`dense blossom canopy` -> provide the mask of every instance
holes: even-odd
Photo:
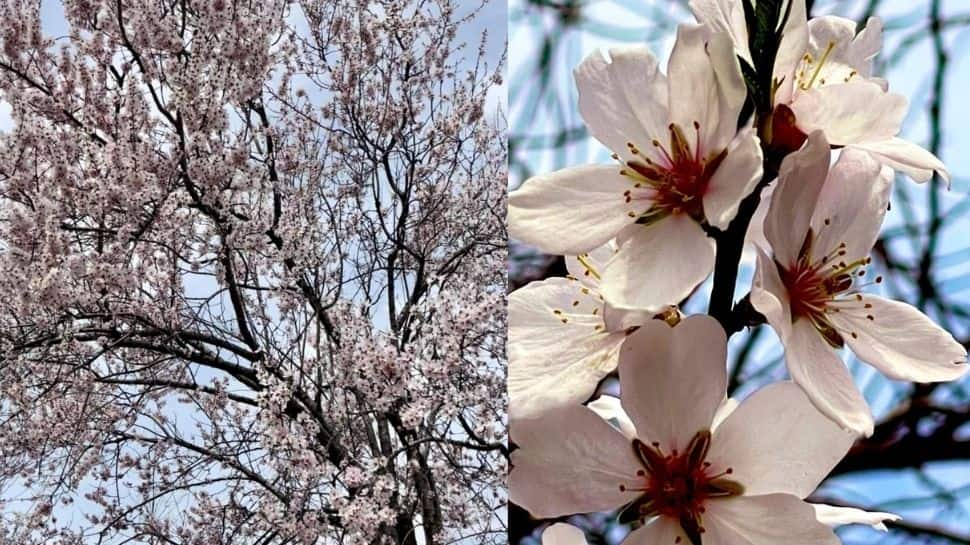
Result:
[[[498,510],[503,504],[505,157],[502,127],[493,105],[504,59],[488,62],[484,34],[463,45],[458,34],[474,22],[472,6],[447,0],[425,2],[308,0],[300,2],[73,0],[62,3],[68,34],[48,37],[41,30],[40,0],[4,0],[0,2],[0,100],[10,105],[15,126],[0,137],[0,488],[0,543],[139,543],[219,544],[442,543],[469,536],[477,543],[504,541]]]

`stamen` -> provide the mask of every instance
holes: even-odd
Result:
[[[835,43],[834,41],[830,41],[827,47],[813,73],[807,85],[802,85],[801,90],[808,90],[814,83],[832,50],[834,49]]]

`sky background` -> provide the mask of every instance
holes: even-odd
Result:
[[[608,150],[587,135],[576,107],[577,94],[570,72],[590,52],[615,46],[646,43],[664,64],[673,45],[673,31],[678,22],[692,20],[685,1],[659,0],[617,0],[577,1],[511,0],[510,5],[510,190],[530,176],[573,165],[610,162]],[[950,53],[942,106],[942,144],[939,154],[954,178],[951,191],[941,193],[946,222],[935,255],[933,274],[938,289],[949,304],[965,308],[970,304],[970,222],[970,153],[970,133],[964,128],[970,116],[966,90],[970,74],[970,55],[959,54],[969,45],[970,2],[943,1],[940,8],[945,21],[944,46]],[[897,512],[908,519],[965,535],[970,534],[970,465],[963,461],[929,464],[923,470],[877,471],[829,479],[819,493],[859,505]],[[911,106],[901,136],[927,147],[930,137],[929,110],[935,57],[928,30],[930,0],[817,0],[811,15],[836,14],[857,20],[872,5],[886,24],[885,44],[876,70],[890,81],[890,90],[908,97]],[[896,183],[893,207],[882,230],[895,255],[912,259],[921,237],[898,236],[905,228],[925,224],[928,188],[902,177]],[[765,328],[752,352],[738,396],[743,398],[760,386],[786,377],[779,342],[770,328]],[[850,368],[879,420],[908,396],[910,386],[888,380],[850,357]],[[865,527],[843,530],[842,537],[848,544],[904,544],[928,542],[899,531],[883,535]],[[527,247],[513,246],[510,269],[513,282],[533,275],[549,262]],[[905,271],[887,280],[883,293],[896,299],[913,300],[914,286],[906,282]],[[970,321],[964,316],[930,312],[958,338],[965,339]],[[965,404],[970,380],[940,388],[936,395],[943,401]],[[584,520],[615,542],[628,531],[607,519]],[[706,311],[710,282],[684,308],[689,313]],[[749,264],[742,269],[736,297],[748,292],[753,271]],[[746,341],[747,332],[732,337],[729,362]],[[970,437],[970,425],[964,423],[957,436]],[[916,204],[911,207],[898,206],[905,198]]]

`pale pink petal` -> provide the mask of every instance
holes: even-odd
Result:
[[[509,477],[510,499],[538,518],[549,518],[578,513],[597,512],[616,509],[635,499],[638,493],[630,490],[622,492],[619,486],[634,487],[640,482],[636,474],[642,467],[634,452],[630,441],[608,423],[588,408],[577,405],[549,412],[537,419],[511,419],[511,438],[520,448],[511,453],[512,468]]]
[[[719,152],[726,148],[736,133],[738,117],[746,95],[746,91],[730,37],[725,33],[711,33],[710,29],[701,25],[683,24],[678,26],[677,38],[668,65],[668,79],[671,121],[684,129],[693,129],[695,122],[699,123],[701,156]]]
[[[858,358],[877,368],[889,378],[911,382],[938,382],[955,380],[965,375],[968,369],[966,349],[947,332],[914,307],[908,304],[867,294],[860,301],[854,301],[839,312],[830,314],[831,320]]]
[[[797,93],[790,106],[796,116],[798,128],[807,133],[821,129],[830,143],[834,145],[845,145],[863,142],[884,140],[894,137],[899,131],[907,106],[907,99],[901,95],[886,92],[874,83],[863,80],[854,80],[848,83],[837,83]]]
[[[556,523],[546,528],[542,534],[542,545],[588,545],[584,532],[580,529],[567,523]]]
[[[529,179],[508,197],[508,220],[510,236],[535,247],[546,253],[573,255],[585,253],[602,245],[615,236],[621,229],[635,221],[628,213],[641,213],[649,206],[638,200],[627,204],[624,192],[632,188],[630,179],[620,175],[620,167],[605,165],[589,165],[569,168]]]
[[[735,216],[742,199],[752,192],[762,177],[762,153],[758,138],[751,128],[744,128],[731,142],[728,148],[728,154],[715,172],[703,197],[703,205],[705,216],[710,224],[720,229],[724,230]]]
[[[610,421],[631,441],[637,437],[636,430],[632,421],[623,409],[619,398],[608,395],[603,395],[586,405],[605,420]]]
[[[668,113],[667,104],[667,80],[659,70],[656,58],[645,46],[609,49],[610,61],[604,58],[600,51],[594,51],[573,71],[579,95],[579,111],[594,137],[610,149],[624,157],[629,157],[627,143],[634,143],[642,149],[647,149],[651,141],[667,134]]]
[[[710,501],[706,506],[706,512],[703,516],[702,523],[706,531],[703,535],[703,545],[840,545],[840,541],[831,529],[817,520],[815,510],[808,504],[793,495],[783,494],[771,494],[759,496],[742,496]]]
[[[756,310],[765,316],[768,322],[775,330],[781,339],[785,339],[790,335],[791,325],[791,313],[787,291],[782,281],[775,263],[762,249],[756,248],[757,261],[755,274],[750,295],[750,301]]]
[[[890,513],[870,511],[848,507],[843,507],[824,504],[810,504],[815,510],[818,521],[831,527],[853,524],[864,524],[884,532],[888,531],[884,521],[895,521],[900,520],[900,516]]]
[[[654,318],[660,312],[653,310],[644,310],[629,308],[618,308],[606,303],[604,310],[604,320],[607,331],[616,332],[639,326]]]
[[[624,333],[608,333],[603,330],[602,312],[603,304],[597,295],[577,281],[563,278],[553,278],[538,282],[534,282],[510,294],[508,304],[509,316],[509,344],[508,387],[510,411],[513,415],[524,417],[532,416],[554,407],[583,402],[592,394],[599,380],[615,368],[620,344],[625,337]]]
[[[863,142],[852,144],[853,148],[863,150],[871,154],[885,165],[909,175],[915,182],[926,182],[932,178],[934,171],[945,181],[949,183],[951,178],[943,162],[930,152],[911,142],[898,138],[891,138],[886,140]]]
[[[796,259],[805,239],[817,200],[826,179],[830,162],[830,146],[821,132],[811,133],[802,149],[789,155],[783,160],[770,205],[764,223],[764,232],[773,250],[775,259],[784,266],[788,266]]]
[[[650,226],[634,225],[625,228],[618,237],[620,249],[603,272],[602,293],[608,302],[616,307],[659,311],[666,306],[678,303],[689,295],[714,269],[714,243],[695,221],[684,215],[677,214],[663,219]]]
[[[726,335],[717,320],[705,315],[696,315],[684,319],[673,328],[660,321],[651,321],[629,336],[621,348],[619,363],[622,406],[633,422],[640,439],[646,442],[660,442],[665,450],[684,447],[698,431],[711,429],[714,415],[725,396],[727,378],[726,373]]]
[[[865,153],[846,148],[830,171],[822,190],[812,220],[812,228],[817,237],[813,243],[812,251],[816,258],[829,254],[837,249],[840,244],[845,243],[843,261],[850,262],[867,256],[876,240],[889,204],[893,178],[891,169],[886,168]]]
[[[793,380],[803,389],[817,409],[846,429],[868,437],[873,433],[873,419],[867,403],[856,387],[848,370],[833,348],[829,346],[818,331],[806,319],[801,319],[792,324],[790,336],[786,339],[782,339],[785,346],[785,357],[788,369]]]
[[[804,498],[814,491],[819,484],[845,455],[855,439],[855,435],[844,430],[817,410],[797,384],[786,381],[769,385],[757,391],[744,401],[715,431],[707,459],[712,463],[712,469],[719,472],[731,467],[732,478],[744,485],[746,495],[785,493]]]
[[[653,521],[636,530],[632,531],[621,543],[621,545],[688,545],[689,541],[686,535],[681,528],[678,522],[668,517],[658,517]]]

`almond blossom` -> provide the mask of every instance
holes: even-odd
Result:
[[[658,321],[650,321],[629,337],[621,351],[619,366],[622,407],[637,434],[631,439],[589,407],[569,406],[533,419],[512,420],[512,438],[521,448],[512,454],[511,499],[539,518],[616,509],[633,510],[642,525],[624,541],[625,545],[701,544],[713,545],[743,543],[754,545],[819,545],[840,543],[832,530],[818,519],[815,508],[803,500],[846,453],[854,438],[816,410],[799,387],[790,382],[775,383],[753,394],[714,427],[715,416],[726,398],[726,335],[716,320],[706,316],[691,316],[672,328]]]
[[[613,308],[604,301],[600,292],[603,266],[615,252],[615,246],[609,244],[587,254],[566,257],[568,278],[558,277],[532,283],[510,294],[508,303],[509,317],[509,350],[508,389],[510,410],[517,416],[533,416],[551,407],[583,402],[591,395],[601,379],[615,369],[620,345],[626,336],[651,317],[651,313],[629,312]]]
[[[876,17],[869,18],[864,29],[856,33],[856,21],[836,16],[820,16],[807,21],[804,0],[793,0],[773,72],[773,78],[778,86],[774,94],[773,137],[776,145],[797,149],[808,133],[822,129],[831,145],[857,148],[870,153],[882,163],[905,173],[918,182],[928,181],[935,172],[949,182],[949,175],[943,163],[929,151],[897,136],[907,109],[905,96],[888,92],[888,82],[873,75],[873,61],[882,46],[882,21]],[[690,7],[699,22],[730,34],[743,58],[749,59],[748,36],[741,3],[734,0],[691,0]]]
[[[845,149],[833,167],[829,168],[829,146],[821,132],[814,132],[802,150],[785,158],[764,224],[765,235],[773,251],[773,258],[760,250],[751,300],[781,338],[789,371],[819,410],[846,428],[868,435],[873,432],[873,420],[866,403],[836,351],[846,343],[858,358],[874,366],[890,378],[918,382],[952,381],[967,372],[966,351],[953,337],[912,306],[861,291],[870,283],[860,283],[871,260],[868,255],[876,239],[890,199],[892,171],[861,151]]]
[[[580,111],[591,133],[613,152],[618,165],[585,165],[535,177],[510,195],[508,220],[512,236],[552,254],[580,255],[616,238],[620,249],[603,272],[603,296],[616,307],[653,309],[682,300],[713,270],[714,244],[705,234],[704,225],[724,228],[736,214],[740,200],[752,190],[762,174],[760,142],[750,128],[737,132],[737,123],[746,92],[729,36],[697,25],[680,25],[666,76],[659,71],[656,58],[644,47],[610,49],[610,62],[594,51],[575,71]]]

